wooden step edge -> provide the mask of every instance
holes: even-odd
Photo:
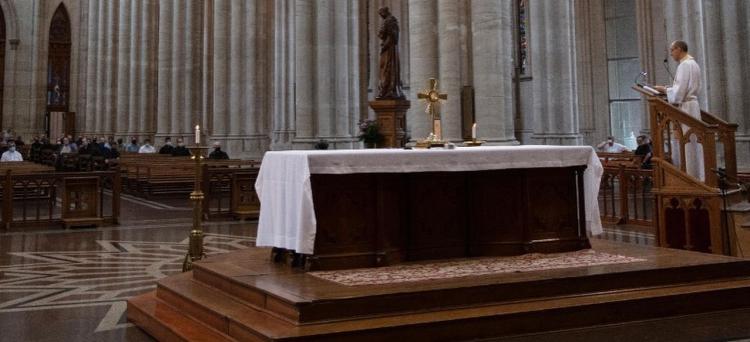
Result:
[[[191,279],[188,273],[162,279],[157,286],[156,294],[157,298],[173,307],[178,307],[185,314],[205,324],[215,330],[236,339],[237,327],[243,325],[237,321],[238,317],[255,322],[263,322],[263,325],[250,325],[243,327],[240,339],[263,339],[275,336],[278,331],[285,331],[296,328],[294,323],[270,314],[266,311],[258,309],[241,301],[237,298],[212,287]]]
[[[178,310],[158,299],[153,291],[142,295],[130,298],[127,302],[127,319],[143,330],[151,336],[160,341],[205,341],[209,342],[236,341],[225,335],[212,329],[190,317],[185,315]]]
[[[644,320],[676,317],[693,314],[750,308],[750,280],[745,280],[740,283],[732,282],[701,291],[691,286],[686,286],[681,294],[655,290],[619,298],[620,294],[604,294],[578,298],[542,298],[535,302],[508,304],[409,314],[395,316],[352,320],[347,322],[325,323],[303,326],[283,337],[288,339],[334,341],[362,340],[361,336],[378,336],[370,340],[403,339],[413,338],[420,340],[427,336],[438,336],[445,341],[499,337],[507,337],[522,334],[635,322]]]
[[[266,312],[271,315],[293,324],[301,324],[302,314],[300,310],[300,306],[281,297],[259,288],[251,287],[232,278],[223,276],[206,268],[197,268],[192,271],[194,280],[207,286],[219,290],[254,309]],[[303,305],[310,301],[302,301]]]
[[[532,288],[548,286],[546,280],[535,282],[521,291],[527,297],[502,296],[484,300],[477,299],[467,304],[439,299],[477,295],[477,293],[498,291],[502,293],[520,285],[516,283],[481,284],[457,288],[435,289],[412,293],[404,292],[347,298],[293,301],[238,281],[209,269],[200,268],[193,271],[195,279],[207,285],[221,290],[256,309],[263,311],[297,325],[348,320],[354,317],[375,317],[427,311],[523,301],[541,297],[560,297],[614,291],[638,290],[647,287],[656,287],[671,286],[675,284],[704,282],[750,275],[750,262],[742,260],[717,264],[700,264],[691,266],[639,271],[630,271],[608,274],[598,274],[581,277],[566,277],[555,279],[559,284],[559,291],[542,291],[543,293],[526,293]],[[412,298],[427,303],[416,307],[403,306],[390,308],[381,308],[377,304],[385,300],[398,300],[398,298]],[[597,286],[604,283],[620,284],[616,286]],[[521,292],[511,291],[517,294]]]
[[[613,293],[595,294],[573,298],[539,298],[538,300],[521,303],[505,303],[485,306],[425,312],[405,313],[383,317],[355,318],[349,321],[320,323],[300,326],[295,326],[270,316],[264,312],[253,309],[233,300],[230,296],[221,293],[231,308],[220,313],[216,309],[214,315],[223,315],[228,321],[227,334],[235,338],[245,339],[249,337],[275,339],[321,336],[331,337],[364,331],[395,331],[403,328],[457,322],[470,322],[488,319],[495,321],[517,321],[529,324],[523,317],[558,315],[564,316],[575,314],[579,311],[593,313],[579,322],[588,325],[616,323],[624,320],[609,311],[626,311],[630,315],[623,321],[673,316],[677,314],[685,314],[702,307],[690,307],[690,303],[700,303],[705,308],[693,312],[705,312],[731,308],[750,307],[750,298],[744,299],[750,288],[750,278],[708,284],[693,284],[623,293]],[[644,317],[637,313],[648,307],[653,307],[655,315]],[[183,307],[188,304],[175,301],[169,302],[178,307]],[[563,324],[555,328],[564,328],[575,327]],[[525,331],[508,331],[503,333],[522,333]],[[676,308],[688,311],[673,312]],[[211,306],[211,302],[198,304]],[[203,291],[212,291],[209,287]],[[437,329],[436,325],[430,329]],[[732,300],[725,301],[726,297]]]

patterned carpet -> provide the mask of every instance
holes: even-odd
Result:
[[[592,250],[583,250],[574,252],[551,254],[528,254],[510,257],[476,258],[418,264],[331,271],[308,272],[308,274],[326,280],[349,286],[374,285],[388,284],[423,281],[508,273],[514,273],[540,271],[566,268],[629,263],[647,261],[642,259],[599,252]]]

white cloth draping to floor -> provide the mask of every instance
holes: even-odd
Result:
[[[312,150],[270,151],[265,154],[255,186],[261,203],[261,208],[256,246],[272,246],[295,250],[299,253],[313,254],[316,224],[310,179],[310,174],[389,173],[478,171],[487,170],[530,168],[566,167],[580,165],[588,165],[584,174],[584,192],[587,227],[592,234],[599,235],[602,231],[597,198],[603,168],[593,148],[589,146],[502,146],[420,150],[385,149],[316,151]]]

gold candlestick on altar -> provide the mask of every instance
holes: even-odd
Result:
[[[418,99],[423,99],[426,103],[426,107],[425,112],[431,115],[432,123],[432,133],[424,140],[418,142],[416,146],[444,146],[445,142],[443,141],[442,132],[441,119],[439,107],[441,100],[447,100],[447,94],[441,94],[437,88],[438,81],[431,77],[428,82],[428,89],[417,94]]]
[[[192,159],[195,160],[195,176],[194,189],[189,198],[193,201],[193,224],[189,236],[189,247],[183,265],[183,272],[192,270],[192,262],[206,258],[203,246],[202,215],[202,202],[204,198],[204,194],[201,189],[202,175],[202,163],[204,151],[208,150],[208,146],[202,146],[198,144],[188,147],[192,154]],[[195,140],[199,141],[199,137]]]

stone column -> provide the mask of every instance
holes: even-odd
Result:
[[[105,104],[107,97],[107,86],[105,80],[106,67],[107,63],[106,58],[106,53],[107,27],[106,14],[111,3],[109,2],[101,2],[98,11],[98,20],[97,51],[96,85],[97,87],[96,105],[94,111],[94,124],[92,127],[92,132],[101,132],[104,128],[103,115],[105,115]]]
[[[274,23],[273,60],[273,98],[272,105],[273,121],[271,150],[292,149],[292,141],[295,136],[295,80],[294,55],[296,42],[295,30],[296,6],[293,2],[281,0],[274,2]]]
[[[135,94],[130,92],[131,88],[131,76],[134,74],[130,72],[132,59],[130,57],[132,52],[131,47],[132,32],[131,31],[131,5],[136,5],[130,1],[120,1],[119,6],[119,22],[117,35],[118,43],[118,56],[116,89],[116,107],[115,116],[116,120],[115,133],[121,135],[128,131],[128,119],[131,114],[130,105],[130,99],[134,98]]]
[[[229,8],[229,0],[214,0],[213,19],[213,81],[213,105],[212,126],[211,131],[214,136],[219,132],[226,133],[228,115],[229,115],[226,96],[229,90],[227,77],[228,67],[226,62],[228,53],[229,43],[228,39],[230,32],[229,24],[231,20],[227,17]],[[225,94],[222,96],[216,96],[219,94]]]
[[[315,19],[314,21],[314,2],[306,0],[296,0],[295,5],[295,63],[296,87],[295,85],[296,117],[295,123],[296,131],[296,140],[300,138],[312,138],[313,134],[314,110],[314,84],[316,63],[314,63],[314,47],[316,43],[314,40]]]
[[[709,95],[717,100],[709,102],[709,110],[714,114],[739,125],[736,135],[737,164],[740,169],[750,168],[750,114],[750,97],[748,97],[750,67],[737,53],[750,49],[750,2],[742,0],[725,0],[710,3],[720,11],[721,34],[711,35],[707,41],[709,45],[707,50],[722,57],[720,61],[709,59],[710,66],[708,70],[709,86],[710,90]],[[713,104],[724,103],[723,108]],[[706,18],[717,18],[713,14]]]
[[[140,40],[145,38],[146,33],[139,29],[144,4],[143,0],[135,0],[130,7],[130,24],[129,26],[130,38],[127,43],[130,49],[128,71],[131,77],[127,91],[128,95],[128,101],[127,126],[119,129],[124,132],[120,136],[127,136],[132,134],[137,130],[138,116],[141,114],[138,106],[139,100],[142,95],[141,90],[143,86],[138,64],[140,60],[140,56],[146,52],[139,49]]]
[[[229,61],[229,68],[228,72],[229,84],[229,88],[227,94],[229,98],[228,125],[228,129],[227,133],[231,135],[239,135],[241,126],[240,119],[242,88],[241,76],[244,71],[242,69],[242,51],[241,40],[244,33],[243,26],[242,0],[232,0],[229,13],[230,31],[230,47],[228,51]]]
[[[157,77],[159,68],[158,61],[159,54],[161,50],[157,48],[157,41],[160,35],[154,24],[157,20],[158,9],[156,0],[143,0],[141,20],[141,31],[143,35],[139,44],[141,52],[140,56],[139,71],[141,82],[141,95],[139,99],[138,121],[137,130],[150,133],[155,131],[158,119],[157,115],[162,116],[158,110],[157,94],[158,84]]]
[[[88,40],[88,47],[86,71],[86,105],[84,126],[78,130],[82,132],[88,132],[94,130],[95,120],[97,113],[96,107],[99,88],[97,81],[97,47],[98,37],[101,33],[98,27],[98,20],[99,6],[101,2],[97,1],[89,1]]]
[[[578,145],[582,140],[579,130],[577,95],[575,29],[574,0],[550,0],[535,2],[530,6],[531,16],[531,54],[534,77],[532,81],[533,93],[535,97],[533,106],[534,132],[532,136],[534,143],[543,144]]]
[[[514,44],[512,33],[512,4],[508,1],[478,0],[471,3],[472,40],[473,68],[475,114],[477,125],[477,134],[479,138],[489,143],[518,144],[515,138],[513,102],[513,48],[508,48]]]
[[[111,134],[114,130],[114,115],[116,112],[116,107],[115,103],[117,94],[115,89],[116,75],[117,70],[116,66],[118,62],[116,53],[117,49],[117,30],[118,24],[117,20],[118,4],[116,1],[111,1],[107,6],[105,30],[104,61],[103,88],[105,96],[103,110],[100,114],[102,119],[102,124],[99,130],[97,131],[98,135]]]
[[[412,108],[407,112],[407,128],[412,140],[424,139],[431,131],[431,118],[424,111],[424,104],[417,97],[417,93],[426,88],[429,78],[439,78],[439,62],[438,58],[439,50],[436,22],[438,18],[437,3],[433,0],[409,0],[409,27],[408,32],[410,45],[409,49],[411,55],[409,61],[411,74],[409,82],[412,88],[411,95]],[[401,59],[402,65],[408,61]],[[402,36],[406,33],[402,31]]]
[[[442,134],[445,141],[462,141],[461,126],[461,55],[459,17],[459,2],[455,0],[438,0],[438,34],[440,38],[438,42],[439,54],[439,87],[442,92],[448,94],[448,100],[441,105]]]
[[[186,1],[174,1],[171,15],[172,17],[170,31],[171,47],[171,56],[170,67],[166,73],[166,77],[171,78],[170,93],[170,104],[168,130],[156,132],[157,134],[173,136],[178,134],[180,130],[182,119],[185,115],[185,104],[184,81],[185,77],[184,60],[187,53],[184,39],[186,28]],[[165,91],[163,88],[158,91]]]
[[[175,4],[173,1],[164,1],[159,3],[158,48],[158,64],[157,119],[156,129],[158,133],[168,133],[171,127],[170,123],[171,103],[171,90],[174,86],[171,76],[171,72],[173,59],[172,22],[174,20],[173,13],[173,8]]]

